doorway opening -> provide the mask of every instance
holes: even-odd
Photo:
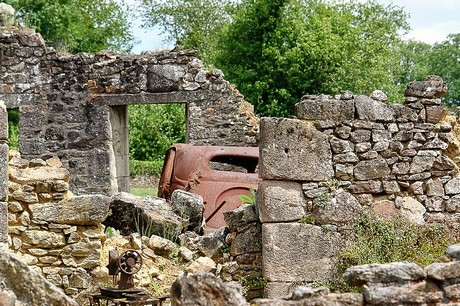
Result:
[[[174,103],[172,104],[140,104],[112,106],[110,118],[112,126],[112,137],[116,178],[119,192],[129,192],[143,196],[148,195],[155,197],[158,179],[162,169],[164,155],[171,144],[176,143],[186,143],[188,139],[188,108],[186,103]]]

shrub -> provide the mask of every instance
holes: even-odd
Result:
[[[409,222],[403,219],[379,219],[373,216],[367,215],[363,215],[360,219],[352,225],[348,237],[351,238],[351,242],[341,253],[340,267],[344,270],[350,266],[374,263],[384,263],[404,261],[414,262],[422,266],[425,266],[434,262],[442,256],[449,245],[458,241],[458,235],[446,227],[439,225],[420,225]]]

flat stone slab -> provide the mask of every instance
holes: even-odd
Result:
[[[262,231],[263,251],[262,255],[263,261],[262,268],[264,277],[271,282],[287,282],[304,281],[308,282],[323,281],[329,280],[337,276],[337,257],[342,245],[342,241],[339,233],[330,231],[325,231],[321,227],[302,223],[267,223],[262,225]]]
[[[103,195],[85,195],[81,196],[78,196],[55,203],[28,205],[32,213],[32,221],[45,221],[51,223],[78,225],[96,225],[101,223],[105,220],[109,213],[111,198]]]
[[[259,174],[262,179],[303,181],[324,181],[334,176],[331,148],[327,136],[319,131],[310,123],[302,120],[282,118],[261,118],[261,124]]]

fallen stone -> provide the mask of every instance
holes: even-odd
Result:
[[[188,266],[184,270],[188,273],[200,273],[215,272],[216,270],[216,264],[211,258],[207,257],[200,257],[194,261]]]
[[[425,281],[421,281],[416,283],[411,283],[401,286],[396,285],[383,287],[379,284],[363,286],[363,294],[366,305],[432,305],[439,304],[443,298],[443,291],[432,282]]]
[[[127,193],[122,192],[115,195],[110,206],[110,211],[109,215],[103,223],[106,227],[109,226],[119,230],[122,235],[128,235],[132,232],[139,232],[141,235],[149,237],[153,234],[172,239],[178,236],[182,230],[182,225],[185,224],[184,220],[174,213],[164,199],[147,197],[140,197]]]
[[[454,245],[450,245],[447,249],[446,254],[452,258],[452,259],[456,260],[460,260],[460,244],[452,244]]]
[[[256,206],[249,204],[245,204],[232,211],[224,211],[224,219],[230,231],[236,231],[242,226],[250,223],[257,222],[259,218],[256,212]]]
[[[41,306],[52,306],[56,305],[69,306],[78,306],[78,304],[50,282],[45,279],[26,264],[13,255],[6,252],[0,248],[0,278],[2,281],[2,285],[6,291],[12,292],[15,296],[20,305]],[[8,293],[8,299],[9,301],[13,300],[12,295]],[[1,300],[1,296],[5,294],[0,293],[0,302]],[[3,304],[6,305],[16,305],[14,304]]]
[[[399,282],[416,281],[425,279],[426,275],[423,268],[414,263],[402,262],[394,262],[396,263],[380,264],[373,264],[354,266],[347,269],[343,275],[343,279],[351,286],[361,286],[365,284],[376,283],[390,283]]]
[[[450,262],[443,263],[439,262],[436,262],[427,266],[425,269],[426,273],[429,278],[441,281],[452,280],[460,277],[460,261],[454,261]]]
[[[155,252],[155,254],[166,257],[171,257],[177,250],[177,245],[169,240],[161,237],[160,236],[152,235],[145,243],[147,246]]]
[[[241,293],[241,289],[224,283],[221,279],[209,273],[204,273],[202,274],[181,274],[172,285],[171,290],[171,305],[174,306],[196,305],[231,306],[243,306],[248,304]]]
[[[178,215],[186,220],[187,224],[185,228],[186,230],[193,231],[200,233],[202,232],[204,206],[203,199],[200,195],[188,192],[183,190],[178,189],[174,190],[171,196],[171,205],[172,211]]]
[[[419,224],[423,224],[425,223],[424,216],[425,212],[426,214],[426,208],[419,202],[415,199],[411,197],[404,197],[402,203],[400,212],[402,217],[414,223]]]

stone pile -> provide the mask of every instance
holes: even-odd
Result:
[[[460,204],[460,179],[458,172],[459,141],[456,137],[457,122],[453,116],[449,116],[440,99],[446,92],[446,85],[439,77],[431,76],[424,81],[409,83],[406,92],[405,104],[385,104],[387,98],[383,92],[375,91],[369,97],[346,92],[338,96],[304,96],[297,106],[298,119],[274,118],[263,118],[261,122],[260,156],[259,173],[263,181],[259,187],[258,196],[263,236],[263,275],[268,281],[267,294],[275,296],[285,293],[289,282],[311,282],[330,279],[336,272],[335,258],[343,245],[341,229],[359,218],[365,212],[385,216],[400,216],[416,223],[438,223],[459,229]]]

